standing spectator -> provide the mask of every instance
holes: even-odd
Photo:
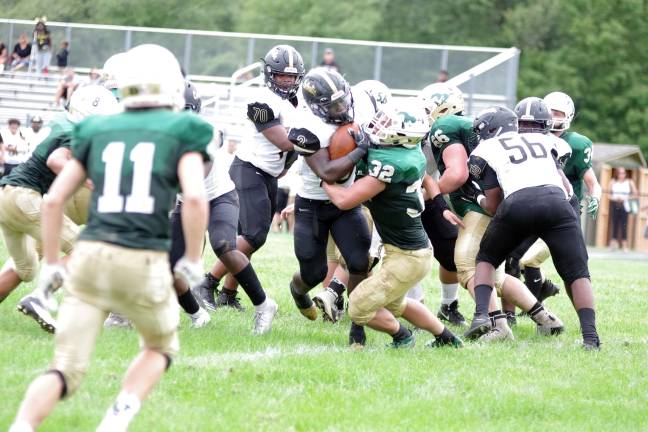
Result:
[[[36,67],[35,71],[38,73],[47,73],[51,58],[51,36],[43,18],[36,23],[34,34],[34,39],[36,43]]]
[[[437,81],[435,82],[441,83],[446,82],[449,78],[448,71],[446,70],[440,70],[437,77]]]
[[[72,94],[76,89],[80,83],[80,82],[73,69],[68,67],[64,69],[63,73],[63,77],[59,83],[56,93],[55,98],[55,102],[57,106],[60,106],[63,101],[63,106],[69,101]]]
[[[20,128],[20,121],[14,118],[8,119],[8,127],[1,132],[4,145],[5,154],[4,157],[4,175],[8,175],[11,171],[14,168],[28,159],[30,153],[29,150],[29,146]]]
[[[330,70],[336,71],[341,74],[341,69],[339,65],[335,62],[335,54],[332,48],[326,48],[324,52],[323,59],[321,63],[321,66],[326,68]]]
[[[625,253],[628,251],[627,242],[627,231],[628,215],[630,211],[630,200],[636,198],[637,194],[637,189],[633,181],[627,178],[627,173],[624,167],[616,167],[614,173],[610,188],[611,192],[610,200],[611,204],[612,233],[609,247],[615,249],[621,247]]]
[[[63,40],[60,44],[59,50],[56,55],[57,63],[58,68],[63,69],[61,68],[66,68],[68,64],[69,46],[69,45],[68,41]]]
[[[28,144],[31,153],[50,133],[50,128],[48,127],[43,128],[43,119],[37,115],[31,118],[31,127],[23,132]]]
[[[0,42],[0,73],[4,71],[6,67],[6,65],[8,61],[8,52],[6,47],[4,43]]]
[[[31,54],[32,46],[28,39],[27,34],[24,33],[19,36],[18,43],[14,47],[12,54],[12,60],[11,67],[13,71],[16,71],[25,68],[26,70],[29,66],[29,63]]]

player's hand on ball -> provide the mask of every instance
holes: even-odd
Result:
[[[591,217],[592,219],[596,219],[598,213],[599,207],[600,202],[599,199],[593,196],[588,196],[587,201],[587,212]]]
[[[203,269],[202,260],[199,260],[195,262],[189,260],[187,257],[183,256],[176,264],[174,268],[174,273],[176,277],[183,280],[191,287],[199,284],[202,280],[204,271]]]
[[[303,128],[292,128],[289,130],[288,137],[289,141],[294,145],[294,150],[301,155],[306,157],[311,155],[318,151],[321,146],[318,137],[307,129]]]
[[[367,152],[372,142],[370,137],[361,127],[359,131],[354,131],[351,127],[348,130],[349,135],[353,138],[356,143],[357,147],[364,150]]]
[[[447,209],[443,211],[443,217],[454,226],[458,226],[462,228],[465,228],[464,223],[463,225],[462,219],[450,210]]]

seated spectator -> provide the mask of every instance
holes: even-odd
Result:
[[[24,33],[19,36],[18,43],[14,47],[12,54],[11,70],[15,71],[23,69],[28,69],[31,53],[32,48],[31,44],[28,39],[27,34]]]
[[[33,151],[49,134],[51,128],[47,127],[43,128],[43,119],[39,115],[35,115],[31,120],[31,128],[24,130],[24,135],[29,145],[30,150]]]
[[[60,68],[64,68],[68,66],[69,44],[68,42],[64,40],[60,44],[59,50],[56,55],[57,62],[57,66]]]
[[[101,70],[97,68],[92,68],[89,73],[88,80],[86,84],[95,85],[96,85],[100,84],[101,80]]]
[[[0,132],[1,133],[5,151],[4,158],[4,175],[8,175],[11,171],[14,168],[28,159],[30,155],[29,145],[25,139],[20,128],[20,120],[13,118],[8,120],[8,127]]]
[[[2,72],[5,70],[8,60],[8,52],[6,47],[4,43],[0,42],[0,72]]]
[[[34,34],[34,38],[36,42],[36,66],[35,71],[38,73],[47,73],[51,58],[51,36],[43,18],[36,23]]]
[[[327,48],[324,52],[323,59],[321,63],[321,66],[334,71],[341,73],[341,69],[339,65],[335,62],[335,53],[331,48]]]
[[[80,80],[76,75],[73,69],[68,67],[63,72],[63,77],[59,83],[56,93],[55,98],[55,102],[57,106],[66,105],[73,93],[80,84]]]

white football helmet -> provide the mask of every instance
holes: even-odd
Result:
[[[74,91],[68,105],[66,115],[67,119],[73,123],[78,123],[86,117],[92,115],[104,115],[115,114],[121,111],[121,107],[111,92],[102,86],[98,85],[86,85]]]
[[[101,80],[105,88],[112,91],[118,88],[117,80],[117,76],[122,67],[125,60],[126,54],[122,52],[114,55],[107,59],[103,66]]]
[[[464,109],[463,93],[455,86],[445,83],[434,83],[424,88],[419,95],[431,125],[441,116],[462,113]]]
[[[563,131],[569,129],[572,120],[573,120],[575,113],[575,106],[570,96],[562,92],[553,92],[546,95],[543,99],[550,111],[559,111],[564,113],[564,118],[556,117],[551,116],[553,118],[550,130],[553,131]]]
[[[168,107],[178,111],[183,109],[185,104],[184,95],[185,84],[179,63],[173,54],[164,47],[153,44],[144,44],[133,48],[127,52],[121,67],[117,74],[117,79],[121,103],[127,109]]]
[[[356,84],[354,87],[363,90],[373,97],[377,105],[377,109],[380,110],[385,106],[388,105],[392,98],[391,90],[383,83],[379,81],[375,80],[365,80]]]
[[[415,147],[430,130],[430,125],[423,106],[414,97],[397,103],[392,103],[376,113],[371,121],[364,126],[364,130],[369,134],[372,140],[380,145],[401,145],[409,148]]]

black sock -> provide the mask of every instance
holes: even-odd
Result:
[[[338,297],[342,296],[346,288],[345,287],[343,283],[336,278],[332,278],[328,286],[328,288],[332,289],[338,296]]]
[[[438,339],[444,342],[453,342],[455,335],[446,327],[445,326],[441,334],[435,336],[437,340]]]
[[[531,267],[524,267],[524,274],[525,284],[534,297],[538,298],[542,285],[542,277],[541,272],[539,268]]]
[[[250,299],[253,305],[257,306],[263,303],[266,299],[266,295],[250,262],[246,267],[234,276],[237,281]]]
[[[532,318],[544,309],[543,305],[539,302],[537,302],[529,309],[528,313]]]
[[[398,331],[394,334],[392,336],[394,342],[397,342],[405,339],[411,336],[411,331],[405,327],[400,323],[399,322],[399,327]]]
[[[349,339],[349,345],[355,344],[359,344],[364,346],[366,342],[366,337],[364,327],[356,324],[357,323],[352,322],[350,330]]]
[[[217,278],[210,273],[209,272],[205,274],[205,278],[206,282],[207,282],[206,287],[211,290],[216,290],[221,280]]]
[[[493,288],[487,284],[476,285],[474,290],[475,294],[475,300],[476,304],[475,315],[486,315],[488,312],[488,307]]]
[[[299,289],[291,280],[290,287],[291,294],[296,304],[299,309],[306,309],[310,308],[313,304],[312,300],[308,294],[302,294]]]
[[[192,293],[191,290],[187,290],[184,294],[178,296],[178,301],[179,303],[186,313],[191,314],[197,313],[200,307],[198,303]]]
[[[595,313],[594,309],[590,308],[582,308],[576,311],[579,318],[581,329],[582,334],[584,340],[598,340],[598,335],[596,330],[595,319]]]

